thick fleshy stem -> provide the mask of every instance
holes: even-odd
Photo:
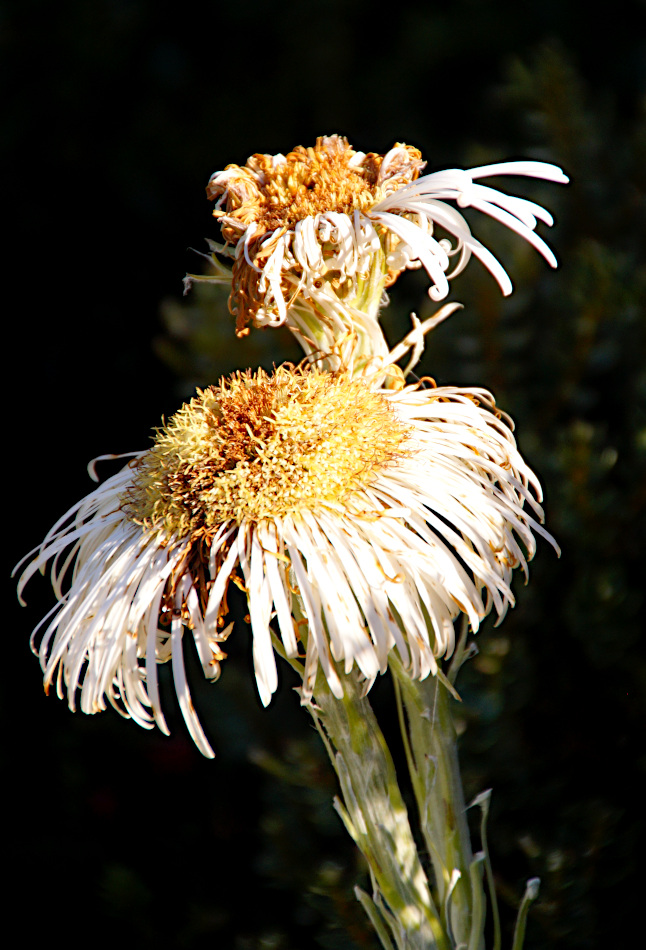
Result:
[[[467,642],[467,625],[464,621],[447,677],[441,670],[422,681],[410,677],[393,650],[389,656],[405,753],[418,812],[420,829],[433,872],[431,883],[419,854],[390,751],[366,695],[366,686],[356,669],[347,674],[335,663],[344,693],[341,700],[333,694],[319,666],[313,691],[314,701],[307,704],[339,780],[342,798],[335,799],[335,806],[345,826],[366,859],[372,884],[372,896],[356,886],[355,891],[385,950],[484,950],[487,902],[492,920],[491,950],[501,949],[501,930],[486,835],[490,790],[480,794],[469,806],[481,809],[480,836],[483,849],[474,855],[471,845],[457,751],[457,737],[450,705],[457,696],[453,683],[462,663],[475,652]],[[539,879],[530,880],[519,910],[512,950],[522,950],[528,907],[538,894]],[[307,644],[307,622],[297,594],[291,603],[303,647]],[[304,678],[305,670],[300,658],[287,658],[281,640],[272,634],[274,649]]]
[[[347,829],[367,860],[373,887],[372,897],[357,887],[355,892],[371,920],[386,950],[447,950],[452,946],[432,896],[427,878],[419,857],[390,753],[375,716],[355,673],[345,675],[340,672],[344,690],[344,699],[337,699],[331,692],[323,675],[319,672],[314,693],[315,703],[308,707],[326,747],[339,780],[342,797],[335,800],[335,805]]]
[[[315,698],[306,707],[313,719],[338,777],[342,798],[335,798],[335,807],[349,833],[366,859],[372,885],[372,896],[357,886],[354,892],[367,914],[385,950],[452,950],[452,945],[445,931],[418,853],[390,751],[365,693],[365,686],[355,668],[348,675],[337,665],[337,671],[344,693],[342,700],[334,696],[322,671],[318,669],[313,693]],[[297,594],[292,601],[292,610],[298,625],[301,642],[306,646],[308,631],[302,605]],[[273,633],[272,640],[275,649],[303,679],[306,670],[299,658],[287,657],[281,639]]]
[[[356,277],[351,289],[344,296],[322,282],[316,294],[301,293],[293,302],[287,314],[286,324],[304,350],[306,355],[333,370],[339,369],[339,355],[344,354],[343,364],[352,366],[358,371],[378,358],[386,358],[389,350],[379,323],[379,312],[385,301],[385,289],[388,273],[383,249],[371,255],[369,268],[365,274]]]

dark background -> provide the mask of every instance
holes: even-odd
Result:
[[[440,382],[487,386],[517,421],[520,447],[545,484],[548,526],[564,549],[561,560],[542,542],[527,589],[518,584],[518,605],[501,627],[479,634],[480,654],[461,675],[462,754],[467,795],[494,787],[490,837],[507,941],[525,878],[538,874],[544,883],[530,919],[526,947],[586,948],[628,945],[630,915],[641,908],[637,884],[643,865],[645,661],[639,637],[643,624],[644,404],[644,37],[642,3],[614,3],[599,20],[575,2],[402,2],[382,12],[367,3],[182,3],[166,8],[152,0],[24,1],[2,8],[5,356],[9,380],[3,429],[8,563],[36,544],[53,521],[91,487],[84,470],[90,457],[146,447],[149,433],[195,387],[233,369],[284,358],[285,337],[259,332],[240,345],[220,297],[201,292],[181,302],[181,278],[199,260],[186,249],[218,235],[203,191],[210,173],[257,151],[275,153],[338,131],[362,150],[386,151],[397,140],[420,146],[431,169],[523,157],[555,161],[572,176],[571,187],[519,183],[519,189],[550,207],[558,222],[549,239],[563,264],[557,273],[487,221],[474,224],[508,266],[518,289],[507,302],[476,262],[454,282],[452,296],[467,306],[432,335],[422,368]],[[213,763],[200,759],[173,710],[173,688],[165,690],[173,738],[144,732],[110,712],[91,718],[71,714],[63,703],[43,696],[37,661],[28,653],[28,633],[52,602],[45,583],[34,580],[27,610],[11,609],[2,692],[5,859],[12,881],[9,910],[29,904],[21,923],[22,940],[35,943],[58,931],[68,939],[109,946],[294,950],[376,946],[351,890],[363,870],[330,805],[335,783],[286,673],[277,701],[262,711],[254,694],[245,626],[231,640],[231,661],[215,688],[193,679],[197,706],[219,755]],[[387,322],[394,341],[412,311],[431,313],[424,280],[411,273],[394,290]],[[389,682],[385,677],[372,693],[385,729],[396,743]]]

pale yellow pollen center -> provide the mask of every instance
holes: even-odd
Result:
[[[236,375],[199,393],[156,434],[154,447],[137,461],[133,486],[123,500],[123,509],[131,520],[161,531],[166,537],[206,539],[224,522],[256,521],[326,506],[354,506],[362,489],[368,487],[381,467],[402,454],[409,428],[398,419],[384,396],[371,390],[366,382],[343,373],[331,374],[309,369],[279,368],[272,377],[261,371]]]

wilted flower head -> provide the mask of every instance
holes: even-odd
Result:
[[[19,590],[49,561],[57,605],[34,632],[45,626],[38,650],[46,680],[74,710],[78,692],[82,711],[93,714],[110,704],[142,725],[167,730],[160,704],[156,665],[170,659],[180,706],[194,740],[205,755],[213,755],[189,699],[181,639],[187,631],[193,637],[205,676],[217,679],[230,630],[227,594],[232,581],[246,593],[252,633],[255,674],[262,703],[267,704],[278,685],[271,625],[287,656],[304,660],[302,701],[310,701],[319,663],[335,695],[343,695],[338,670],[358,668],[368,684],[387,667],[389,652],[395,648],[412,676],[421,678],[437,671],[437,660],[453,650],[453,619],[463,611],[474,630],[492,607],[501,618],[514,599],[509,586],[512,570],[535,554],[534,531],[542,534],[539,484],[518,453],[510,428],[485,390],[417,386],[387,392],[365,377],[287,366],[273,373],[237,374],[199,393],[156,433],[153,445],[72,508],[51,530],[20,577]]]
[[[384,155],[354,151],[345,138],[335,135],[318,138],[313,148],[297,147],[286,155],[253,155],[244,166],[230,165],[212,176],[206,192],[216,202],[214,213],[221,223],[225,245],[211,244],[215,254],[233,256],[233,286],[230,301],[239,334],[247,333],[249,323],[260,326],[287,323],[307,343],[327,351],[347,328],[373,339],[372,353],[382,354],[376,320],[384,289],[406,268],[424,267],[431,281],[430,296],[439,301],[448,295],[448,280],[462,270],[473,252],[492,273],[506,295],[513,289],[504,267],[471,233],[465,219],[448,201],[485,212],[524,237],[555,267],[555,256],[535,231],[538,221],[552,225],[550,213],[534,203],[476,183],[480,178],[508,174],[566,182],[567,178],[557,166],[535,161],[508,162],[465,170],[452,169],[418,177],[425,165],[418,149],[398,143]],[[229,280],[229,273],[202,279]],[[321,335],[321,320],[329,329],[328,336]],[[439,225],[444,237],[434,234]]]

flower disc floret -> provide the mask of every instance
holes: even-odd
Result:
[[[254,521],[332,506],[353,509],[352,494],[367,487],[378,469],[397,456],[408,433],[385,398],[348,375],[281,367],[271,376],[263,371],[239,373],[201,392],[180,410],[156,436],[154,447],[134,464],[134,484],[124,500],[124,510],[133,521],[175,537],[212,537],[223,522]]]

